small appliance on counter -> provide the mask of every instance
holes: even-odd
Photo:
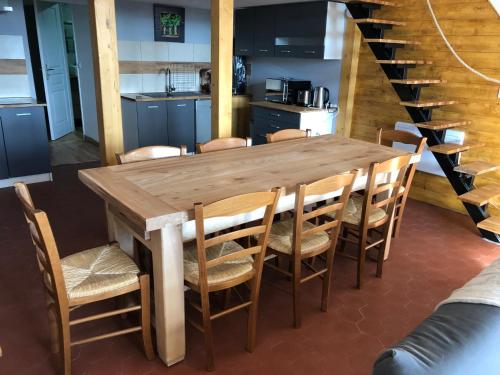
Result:
[[[312,106],[316,108],[327,108],[329,103],[329,90],[323,86],[319,86],[314,89],[313,100]]]
[[[270,78],[266,79],[265,87],[266,93],[265,92],[266,100],[279,103],[288,104],[297,104],[298,94],[299,89],[300,90],[304,91],[312,89],[311,81],[302,80],[298,80],[282,77],[284,78]]]
[[[210,94],[211,92],[211,69],[209,69],[203,68],[205,69],[200,69],[199,73],[200,79],[200,89],[201,93],[206,94]]]
[[[297,105],[300,106],[307,107],[311,105],[312,94],[311,90],[298,90],[297,95]]]

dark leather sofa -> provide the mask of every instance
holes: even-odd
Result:
[[[450,303],[441,306],[410,334],[396,345],[384,351],[375,362],[372,375],[500,375],[500,308],[484,304]]]

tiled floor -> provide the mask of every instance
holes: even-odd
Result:
[[[368,264],[367,282],[362,291],[354,290],[354,263],[344,258],[336,259],[333,291],[329,313],[319,312],[320,294],[319,281],[304,285],[302,309],[304,326],[299,330],[291,328],[291,298],[273,285],[286,283],[267,272],[262,290],[258,331],[258,345],[253,355],[245,352],[245,315],[242,311],[217,321],[214,325],[217,374],[324,374],[355,375],[370,374],[373,361],[381,350],[405,335],[430,313],[438,302],[481,270],[500,254],[500,247],[481,241],[467,217],[422,203],[410,200],[400,238],[393,242],[390,260],[385,264],[383,280],[373,277],[374,264]],[[2,189],[0,193],[0,343],[4,354],[0,361],[0,374],[53,374],[53,360],[48,350],[48,330],[43,293],[33,251],[18,204],[11,189]],[[44,183],[30,186],[35,203],[49,214],[62,255],[101,244],[106,240],[104,211],[102,201],[76,180],[76,166],[55,167],[54,183]],[[159,360],[148,362],[138,347],[134,336],[122,337],[75,348],[73,354],[73,374],[205,374],[202,335],[189,326],[187,332],[187,356],[184,362],[167,369]],[[84,327],[85,332],[77,331],[75,335],[91,333]],[[97,329],[110,328],[112,321]]]

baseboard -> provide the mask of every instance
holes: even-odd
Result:
[[[0,188],[4,188],[11,187],[16,183],[18,182],[22,182],[28,184],[43,182],[52,181],[52,173],[44,173],[46,174],[42,174],[27,176],[17,177],[6,179],[4,179],[0,180]]]

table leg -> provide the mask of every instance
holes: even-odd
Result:
[[[155,316],[158,354],[161,359],[169,366],[183,360],[185,355],[185,322],[184,299],[183,248],[181,225],[168,225],[160,230],[151,232],[151,247],[153,262],[155,308]]]

